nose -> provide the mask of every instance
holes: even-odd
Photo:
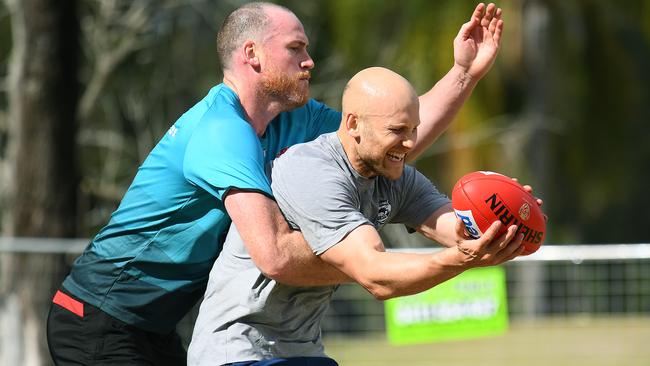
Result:
[[[300,67],[304,69],[310,70],[314,68],[315,67],[315,63],[308,53],[306,53],[306,60],[305,60],[300,63]]]
[[[402,145],[409,150],[413,148],[416,142],[417,138],[417,130],[414,131],[405,135],[405,137],[402,141]]]

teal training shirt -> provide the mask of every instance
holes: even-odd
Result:
[[[113,213],[109,222],[97,235],[74,264],[70,274],[64,281],[63,287],[74,295],[118,319],[146,330],[162,333],[170,332],[203,294],[211,268],[221,249],[224,234],[231,223],[221,199],[230,188],[259,192],[272,197],[269,179],[270,163],[290,146],[315,139],[320,134],[337,130],[341,114],[312,99],[303,107],[281,114],[271,122],[262,138],[258,138],[253,128],[246,120],[237,95],[223,83],[211,89],[206,97],[181,116],[155,147],[141,166],[117,210]]]

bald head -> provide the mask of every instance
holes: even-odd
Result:
[[[416,92],[409,82],[397,73],[381,67],[371,67],[358,73],[347,83],[342,99],[343,118],[338,135],[348,158],[355,170],[364,177],[384,176],[390,179],[398,179],[402,174],[406,157],[413,147],[417,137],[417,127],[419,123],[419,100]]]
[[[342,102],[342,110],[344,114],[351,113],[361,116],[387,116],[399,111],[418,105],[418,97],[416,92],[410,83],[400,75],[388,69],[380,67],[372,67],[363,70],[354,75],[347,84],[344,90]]]

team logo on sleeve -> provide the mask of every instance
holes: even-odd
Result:
[[[278,158],[286,152],[289,148],[290,147],[285,147],[281,149],[279,149],[281,150],[277,153],[276,158]]]
[[[390,215],[391,210],[391,206],[388,200],[380,200],[378,205],[378,209],[375,227],[380,227],[384,225],[387,221]]]

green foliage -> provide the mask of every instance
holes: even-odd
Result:
[[[490,73],[482,80],[448,132],[437,141],[418,162],[418,167],[447,193],[460,174],[477,169],[499,170],[535,187],[535,192],[545,200],[544,209],[550,216],[548,242],[606,242],[649,241],[650,237],[650,214],[641,209],[650,205],[645,187],[650,178],[650,125],[650,1],[636,0],[621,2],[606,1],[515,0],[502,3],[505,27],[500,55]],[[82,174],[82,206],[85,228],[78,235],[91,235],[105,223],[145,156],[174,120],[222,78],[215,53],[214,37],[223,17],[242,2],[236,0],[221,2],[202,0],[185,3],[172,0],[159,1],[89,0],[81,1],[84,54],[80,76],[87,92],[106,58],[129,39],[133,46],[110,68],[98,95],[82,117],[79,139]],[[294,10],[304,24],[310,39],[310,52],[315,61],[312,96],[338,108],[343,85],[360,69],[375,65],[386,66],[409,78],[419,92],[426,92],[453,64],[452,42],[462,23],[467,22],[476,2],[470,1],[325,0],[317,1],[285,0],[277,2]],[[7,54],[10,48],[9,15],[0,10],[0,38],[0,81],[6,76]],[[146,22],[131,24],[136,7],[146,16]],[[5,91],[0,88],[0,109],[6,109]],[[0,128],[0,159],[3,155],[3,132]]]

